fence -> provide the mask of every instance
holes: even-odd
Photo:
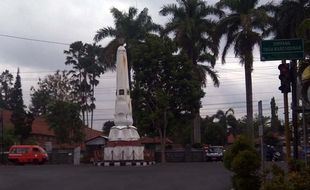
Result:
[[[179,149],[177,150],[166,150],[165,154],[167,163],[168,162],[202,162],[206,161],[204,149]],[[155,160],[156,162],[160,162],[161,160],[161,152],[155,152]]]

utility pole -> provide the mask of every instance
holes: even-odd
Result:
[[[3,119],[4,121],[3,113],[3,109],[0,108],[1,112],[1,148],[0,153],[1,151],[1,163],[4,164],[4,123]]]
[[[284,109],[284,118],[285,124],[284,122],[285,128],[285,130],[286,158],[287,165],[288,167],[291,159],[291,135],[289,125],[289,119],[288,100],[288,93],[291,92],[291,88],[290,86],[291,80],[291,76],[290,69],[288,64],[286,64],[286,60],[282,60],[282,62],[278,67],[278,68],[280,71],[279,80],[280,78],[281,84],[279,90],[283,93]]]
[[[292,126],[294,136],[293,141],[293,151],[294,159],[297,160],[298,158],[298,146],[299,142],[298,125],[298,114],[296,110],[297,106],[297,92],[296,88],[297,84],[296,77],[297,79],[297,62],[298,61],[295,60],[291,61],[291,73],[292,91],[292,122],[293,128]]]
[[[263,126],[263,115],[262,106],[262,102],[261,99],[258,103],[259,120],[260,125],[259,128],[259,133],[261,148],[261,170],[264,171],[264,158],[265,160],[264,152],[264,148],[263,133],[264,133]]]
[[[291,139],[291,135],[289,127],[289,119],[288,102],[288,93],[283,93],[284,103],[284,114],[285,136],[286,152],[286,157],[287,167],[290,162],[291,158],[291,142],[290,144]]]
[[[302,120],[303,132],[304,152],[304,158],[306,167],[308,166],[307,159],[308,142],[307,127],[306,121],[305,108],[305,103],[303,98],[302,100]]]

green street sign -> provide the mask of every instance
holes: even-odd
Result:
[[[261,61],[283,60],[288,60],[303,59],[304,57],[304,44],[302,39],[282,39],[278,40],[264,40],[261,42],[260,51],[260,55]]]

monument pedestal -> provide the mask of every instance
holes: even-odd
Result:
[[[106,145],[104,151],[104,160],[107,161],[125,161],[144,160],[144,147],[139,140],[141,138],[140,137],[135,126],[115,126],[110,129],[109,138],[109,140]]]

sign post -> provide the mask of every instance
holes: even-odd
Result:
[[[304,46],[303,39],[280,39],[278,40],[262,40],[260,48],[260,57],[261,61],[286,60],[292,60],[303,59],[304,57]]]
[[[262,171],[264,171],[264,148],[263,133],[263,115],[262,106],[262,102],[261,99],[258,103],[259,120],[260,121],[259,124],[260,122],[259,129],[259,133],[261,148],[261,163]]]

